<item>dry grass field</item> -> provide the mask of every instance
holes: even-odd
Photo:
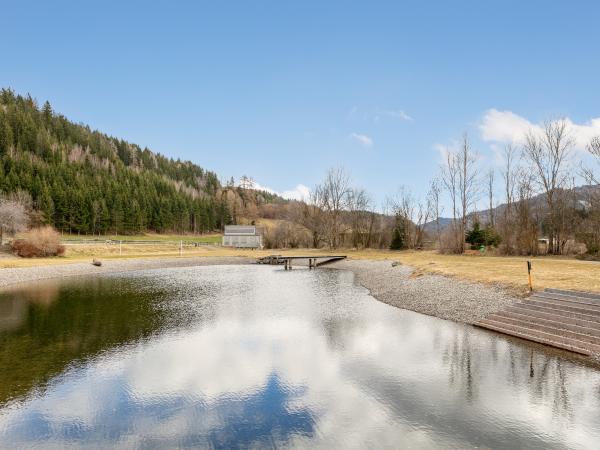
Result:
[[[415,276],[425,273],[432,273],[485,283],[500,284],[522,293],[527,293],[527,282],[526,257],[502,257],[475,255],[442,255],[432,251],[408,251],[396,252],[381,250],[341,250],[333,251],[308,249],[282,250],[255,250],[233,249],[205,245],[197,246],[188,244],[183,247],[181,257],[206,257],[233,256],[258,257],[273,254],[296,256],[303,255],[345,254],[352,259],[365,259],[399,261],[416,269]],[[67,245],[66,257],[27,259],[6,256],[0,259],[0,268],[25,267],[87,261],[93,258],[108,259],[153,258],[180,256],[179,244],[175,242],[141,244],[122,244],[120,252],[118,244],[85,244]],[[533,279],[534,289],[555,288],[600,292],[600,263],[555,257],[530,258],[533,264]]]

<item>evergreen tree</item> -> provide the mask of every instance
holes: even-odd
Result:
[[[39,109],[31,96],[19,96],[9,89],[1,89],[0,94],[0,191],[7,193],[22,190],[28,191],[46,220],[60,230],[78,233],[105,233],[109,231],[135,233],[149,229],[157,232],[176,231],[211,231],[231,221],[230,213],[225,203],[214,202],[220,186],[216,175],[187,161],[173,160],[136,145],[92,130],[88,127],[70,122],[65,117],[54,112],[48,101]]]
[[[393,231],[392,238],[390,245],[390,250],[401,250],[406,248],[406,232],[404,222],[401,218],[397,218]]]

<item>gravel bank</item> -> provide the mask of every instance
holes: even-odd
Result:
[[[415,277],[411,277],[413,269],[409,267],[400,265],[392,267],[391,261],[347,260],[330,264],[330,267],[353,271],[358,283],[370,290],[371,295],[383,302],[394,306],[445,319],[472,324],[490,313],[494,312],[519,300],[499,287],[493,287],[477,283],[468,282],[436,275],[426,275]]]
[[[0,287],[21,283],[53,278],[121,272],[137,270],[176,267],[185,267],[207,265],[219,265],[248,264],[254,262],[255,258],[235,257],[193,257],[189,258],[164,258],[142,259],[112,260],[102,260],[102,266],[97,267],[88,262],[21,268],[12,268],[0,269]]]

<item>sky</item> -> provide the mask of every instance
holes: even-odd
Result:
[[[479,155],[480,171],[499,166],[498,150],[508,142],[518,143],[525,131],[549,119],[564,117],[571,121],[582,154],[586,139],[600,133],[600,3],[592,1],[470,1],[466,2],[388,1],[211,1],[108,2],[0,0],[0,85],[50,103],[68,118],[175,158],[187,159],[217,173],[222,180],[249,175],[260,185],[290,197],[301,196],[321,180],[329,167],[344,167],[356,185],[367,189],[379,205],[402,185],[409,186],[417,197],[425,194],[431,179],[437,175],[444,150],[453,147],[466,131]]]

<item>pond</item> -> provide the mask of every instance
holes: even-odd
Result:
[[[284,271],[273,266],[208,266],[141,271],[83,279],[42,282],[0,293],[0,448],[264,448],[487,448],[600,448],[600,371],[537,346],[472,327],[394,308],[373,299],[365,289],[355,284],[352,272],[329,269]]]

